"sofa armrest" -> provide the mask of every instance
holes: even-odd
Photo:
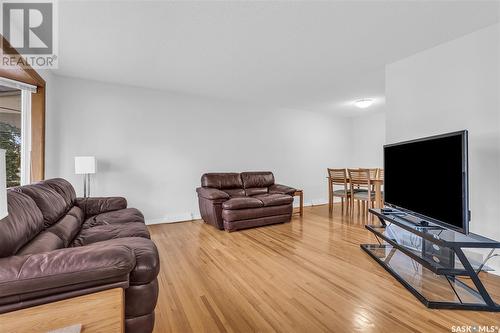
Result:
[[[71,291],[121,282],[126,282],[128,285],[129,273],[134,269],[136,262],[135,255],[129,247],[122,245],[95,244],[90,246],[60,249],[43,253],[6,257],[0,259],[0,304],[21,302],[25,300],[50,295],[54,295]]]
[[[278,184],[274,184],[269,187],[269,193],[273,193],[286,194],[293,196],[296,189],[285,185]]]
[[[225,200],[229,199],[230,195],[225,192],[214,188],[202,187],[200,187],[196,189],[196,190],[199,196],[210,200]]]
[[[127,202],[125,198],[121,197],[94,197],[90,198],[76,198],[76,205],[80,207],[83,211],[86,217],[92,216],[103,213],[127,208]]]

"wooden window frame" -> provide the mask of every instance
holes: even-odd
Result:
[[[0,64],[0,77],[9,79],[29,84],[37,87],[37,93],[32,93],[31,102],[31,182],[45,179],[45,116],[46,82],[31,66],[25,66],[5,67]],[[9,55],[19,55],[19,53],[13,49],[4,37],[0,35],[1,39],[0,50],[0,55],[8,54]]]

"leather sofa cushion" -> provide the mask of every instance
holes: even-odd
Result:
[[[259,195],[252,197],[261,200],[262,201],[264,206],[274,206],[290,204],[293,202],[293,197],[283,194],[265,194],[263,195]]]
[[[210,187],[220,189],[243,188],[243,184],[239,173],[206,173],[202,175],[201,182],[202,187]]]
[[[243,186],[245,189],[252,188],[257,188],[268,187],[274,184],[274,177],[272,172],[241,172],[241,178],[243,182]]]
[[[225,221],[224,226],[225,230],[229,231],[233,231],[241,229],[256,227],[268,225],[272,224],[289,222],[291,217],[291,213],[287,213],[287,214],[264,217],[259,218],[242,220],[230,221]]]
[[[217,201],[221,201],[229,199],[230,195],[224,191],[218,189],[205,187],[199,187],[196,189],[199,198],[203,198],[205,199]]]
[[[72,185],[67,180],[60,178],[56,178],[52,179],[46,180],[42,183],[54,190],[63,197],[65,201],[67,206],[70,207],[74,205],[76,198],[76,193]]]
[[[58,249],[64,248],[64,242],[60,237],[53,233],[45,231],[36,236],[35,238],[18,251],[17,255],[35,254],[40,253],[52,251]]]
[[[128,237],[126,238],[114,239],[101,243],[108,245],[124,245],[132,249],[136,260],[136,264],[130,275],[130,285],[140,285],[152,282],[158,275],[160,267],[160,262],[157,247],[150,239],[139,237]]]
[[[77,198],[75,204],[81,208],[84,212],[85,216],[91,216],[127,208],[127,200],[122,197],[93,197],[89,198]]]
[[[82,210],[78,207],[74,206],[67,214],[52,226],[46,230],[58,236],[64,243],[64,247],[68,247],[76,235],[80,230],[84,219],[84,215]]]
[[[245,194],[248,196],[253,196],[263,194],[267,194],[268,192],[268,188],[266,187],[262,187],[260,188],[249,188],[245,189]]]
[[[231,197],[244,197],[245,195],[245,190],[241,188],[237,188],[239,189],[224,189],[224,192],[228,194]]]
[[[273,194],[274,193],[287,194],[291,196],[294,196],[294,194],[296,191],[296,189],[285,185],[278,184],[274,184],[268,188],[269,192],[269,193]]]
[[[91,287],[113,282],[122,282],[124,276],[131,272],[135,264],[133,252],[126,246],[110,246],[104,244],[80,248],[66,248],[48,252],[15,256],[0,259],[0,294],[2,298],[6,296],[15,296],[18,302],[32,298]]]
[[[34,201],[28,196],[20,192],[13,190],[7,190],[8,209],[9,215],[0,221],[1,225],[0,240],[0,257],[6,257],[14,254],[22,247],[43,230],[43,217],[41,212]]]
[[[234,210],[239,209],[256,208],[263,207],[263,202],[260,200],[255,198],[249,197],[237,197],[226,201],[222,203],[222,205],[223,209]]]
[[[121,223],[135,222],[139,222],[144,223],[144,217],[142,213],[138,210],[134,208],[127,208],[125,209],[117,210],[99,214],[91,217],[87,219],[84,223],[82,227],[84,229],[90,228],[101,225],[105,225]]]
[[[82,229],[80,233],[76,237],[70,246],[83,246],[103,241],[120,238],[133,237],[141,237],[149,239],[150,235],[144,222],[129,222],[127,223],[121,223],[100,225],[85,229]]]
[[[50,187],[41,183],[37,183],[35,184],[22,186],[14,188],[13,190],[22,192],[33,199],[43,215],[44,227],[49,227],[60,219],[70,208],[62,196]]]
[[[229,210],[223,209],[222,214],[223,220],[228,222],[241,220],[252,219],[271,216],[288,214],[292,214],[292,203],[287,205],[275,206],[255,208],[244,209],[234,210]]]

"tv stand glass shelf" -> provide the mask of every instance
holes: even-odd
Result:
[[[413,221],[411,215],[387,214],[382,213],[380,209],[370,209],[370,213],[378,217],[381,225],[365,225],[376,237],[378,244],[362,244],[361,248],[382,266],[427,307],[432,308],[475,310],[500,312],[500,277],[486,272],[493,270],[488,265],[488,261],[494,257],[499,258],[494,252],[500,252],[500,242],[470,233],[466,235],[430,223],[425,226],[418,225],[417,220]],[[497,294],[491,293],[489,289],[495,289]]]

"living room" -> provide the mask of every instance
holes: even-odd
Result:
[[[0,77],[0,148],[6,150],[4,172],[7,190],[1,191],[0,252],[0,332],[105,332],[292,331],[455,332],[500,326],[500,228],[497,223],[500,209],[500,1],[44,1],[47,7],[6,0],[2,5],[2,39]],[[417,154],[411,143],[430,144],[451,135],[459,140],[456,169],[447,165],[454,147]],[[391,169],[394,147],[408,151],[408,157],[398,159],[398,173]],[[51,53],[29,50],[34,35]],[[401,221],[403,213],[423,220],[414,225]],[[443,216],[453,211],[460,215],[452,223]],[[459,174],[452,187],[446,181]],[[450,204],[447,195],[459,198]],[[386,236],[395,227],[397,236]],[[47,320],[58,313],[58,320]]]

